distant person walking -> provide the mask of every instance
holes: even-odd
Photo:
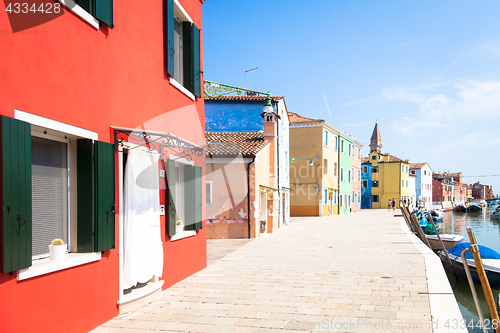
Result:
[[[389,198],[388,203],[388,210],[390,210],[391,206],[391,201]]]
[[[392,201],[392,206],[393,210],[395,210],[396,200],[395,202],[394,197]]]

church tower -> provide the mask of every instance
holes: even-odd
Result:
[[[382,142],[378,126],[378,123],[376,122],[371,138],[370,147],[370,153],[375,151],[381,154]]]

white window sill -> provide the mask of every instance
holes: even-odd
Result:
[[[177,81],[174,78],[170,77],[170,82],[173,86],[179,90],[192,100],[195,101],[195,95],[193,94],[181,84]]]
[[[19,270],[17,276],[17,280],[19,281],[42,275],[58,271],[92,262],[97,261],[101,259],[101,253],[99,252],[97,253],[68,253],[65,259],[61,260],[50,260],[49,258],[45,259],[38,260],[34,260],[31,267],[25,269]]]
[[[170,240],[173,241],[179,240],[184,238],[191,237],[196,235],[196,231],[190,230],[189,231],[185,231],[181,233],[173,235]]]
[[[99,21],[95,19],[92,15],[87,12],[81,7],[71,0],[57,0],[65,6],[67,10],[72,12],[88,23],[96,29],[99,29]]]

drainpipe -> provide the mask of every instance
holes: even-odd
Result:
[[[250,167],[255,161],[255,156],[252,156],[252,161],[250,161],[247,165],[247,203],[248,207],[247,211],[248,217],[248,237],[250,240],[251,236],[251,214],[250,189]]]
[[[284,218],[282,210],[283,209],[282,204],[282,199],[283,201],[282,195],[283,195],[281,190],[280,183],[280,166],[279,159],[280,155],[279,130],[279,123],[277,118],[276,127],[276,153],[277,157],[276,161],[277,165],[277,180],[278,196],[280,200],[278,205],[279,209],[278,219],[278,223],[279,225],[279,219],[281,215],[283,219],[281,226],[278,225],[278,229],[280,227],[282,226],[284,222]],[[278,111],[278,102],[276,102],[276,111]]]

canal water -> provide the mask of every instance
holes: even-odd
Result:
[[[472,227],[477,243],[491,248],[500,253],[500,220],[490,220],[490,215],[494,210],[496,206],[489,206],[480,213],[462,213],[450,211],[446,212],[442,223],[438,223],[441,229],[441,233],[446,234],[450,233],[464,236],[468,242],[469,239],[465,227]],[[469,332],[484,332],[478,325],[479,319],[477,311],[470,289],[469,284],[465,281],[456,279],[452,273],[447,272],[448,277]],[[488,307],[483,293],[481,285],[476,284],[475,286],[485,318],[490,318]],[[500,290],[492,290],[496,301]],[[489,332],[494,332],[491,328]]]

